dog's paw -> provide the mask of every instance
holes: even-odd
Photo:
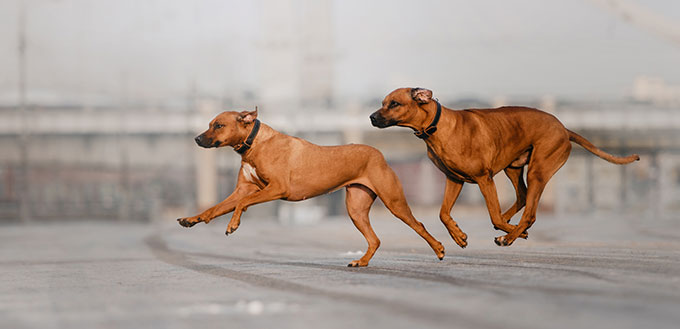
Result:
[[[467,234],[466,234],[461,231],[459,232],[461,233],[451,233],[451,237],[452,237],[454,242],[462,248],[465,249],[466,246],[467,248]]]
[[[193,226],[202,221],[200,217],[199,217],[195,219],[187,218],[181,218],[177,219],[178,222],[181,226],[186,227],[188,228]]]
[[[512,242],[506,237],[508,236],[499,236],[494,239],[494,242],[499,246],[508,246],[512,244]]]
[[[361,260],[355,260],[351,262],[346,266],[351,267],[366,267],[368,264],[368,262],[365,262]]]
[[[435,253],[439,260],[443,260],[443,259],[445,256],[445,249],[443,245],[441,243],[437,242],[438,244],[433,247],[433,249]]]
[[[450,232],[450,234],[454,241],[458,245],[463,249],[467,247],[467,235],[461,231],[459,232],[453,233],[455,232]]]
[[[528,238],[528,233],[526,230],[517,237],[521,238],[526,239]]]
[[[229,226],[225,232],[225,236],[226,235],[232,234],[237,230],[238,226],[235,227]]]

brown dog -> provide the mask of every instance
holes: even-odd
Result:
[[[302,139],[280,133],[256,119],[258,110],[251,112],[223,112],[213,119],[208,130],[195,138],[196,144],[205,148],[229,146],[242,155],[241,165],[235,190],[228,198],[197,216],[177,219],[182,226],[190,227],[200,222],[208,223],[214,218],[234,211],[225,234],[231,234],[238,228],[242,214],[249,206],[268,201],[279,199],[291,201],[299,201],[333,191],[342,187],[346,187],[346,205],[348,213],[354,224],[367,240],[368,249],[361,259],[352,261],[348,266],[366,266],[381,243],[370,225],[368,213],[377,195],[389,210],[426,240],[440,260],[444,257],[444,246],[428,233],[422,223],[415,219],[406,201],[399,179],[388,165],[379,151],[366,145],[319,146]]]
[[[474,109],[454,111],[443,107],[432,96],[432,91],[420,88],[399,88],[384,97],[381,108],[370,116],[373,125],[382,128],[396,125],[412,128],[417,136],[426,142],[428,158],[447,176],[444,200],[440,210],[440,218],[457,244],[465,248],[467,236],[449,214],[465,182],[478,184],[486,202],[494,228],[506,232],[505,236],[495,237],[495,243],[500,246],[510,246],[518,237],[527,238],[527,230],[534,223],[539,199],[547,182],[567,160],[571,149],[571,142],[575,142],[599,157],[615,164],[625,164],[638,160],[640,156],[615,157],[601,150],[579,135],[565,128],[557,118],[537,109],[522,107],[503,107],[495,109]],[[505,213],[501,213],[493,176],[503,170],[515,187],[517,200]],[[517,226],[509,224],[511,217],[527,205]],[[523,178],[524,166],[528,166],[526,187]]]

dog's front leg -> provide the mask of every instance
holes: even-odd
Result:
[[[286,192],[284,188],[282,188],[277,185],[271,183],[263,189],[247,196],[240,200],[236,206],[234,212],[226,230],[225,234],[231,234],[239,227],[241,215],[249,206],[269,201],[280,199],[285,196]]]
[[[503,221],[500,206],[498,199],[497,192],[492,176],[479,177],[476,181],[485,200],[494,229],[503,231],[507,233],[512,232],[516,226]]]
[[[177,219],[180,225],[186,227],[191,227],[200,222],[209,223],[212,219],[233,211],[240,200],[249,195],[254,193],[260,189],[254,184],[246,182],[239,178],[236,188],[231,195],[221,202],[196,216]]]
[[[461,248],[465,248],[467,245],[467,236],[459,227],[455,220],[451,217],[450,213],[460,193],[463,186],[463,182],[450,179],[447,179],[444,198],[440,211],[440,219],[447,229],[450,235],[453,239]]]

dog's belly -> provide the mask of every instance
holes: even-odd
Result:
[[[451,179],[469,183],[476,183],[475,177],[478,177],[488,175],[490,171],[493,176],[507,167],[516,168],[520,168],[528,164],[530,157],[530,151],[526,151],[519,155],[518,157],[513,159],[509,164],[505,164],[492,167],[476,168],[476,170],[468,172],[458,168],[456,163],[449,163],[442,160],[435,155],[431,156],[430,158],[437,168],[441,170],[447,177]]]
[[[345,177],[329,180],[323,180],[323,182],[313,181],[308,180],[302,181],[292,181],[287,196],[285,200],[290,201],[301,201],[321,195],[334,192],[346,186],[357,183],[363,183],[360,178],[354,177],[350,178]]]
[[[321,195],[333,192],[341,188],[343,186],[337,186],[330,189],[318,189],[314,190],[303,188],[295,187],[291,187],[291,190],[288,195],[284,200],[289,201],[301,201]]]

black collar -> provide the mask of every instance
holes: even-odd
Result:
[[[435,101],[437,105],[437,109],[436,114],[433,120],[425,129],[421,130],[416,130],[414,133],[418,138],[425,139],[429,138],[432,134],[436,132],[437,128],[437,125],[441,115],[441,107],[440,103],[436,100]]]
[[[254,121],[254,125],[250,133],[247,138],[243,143],[239,144],[237,144],[234,148],[235,151],[240,154],[243,154],[250,149],[255,138],[259,130],[260,126],[260,121],[256,119]]]

